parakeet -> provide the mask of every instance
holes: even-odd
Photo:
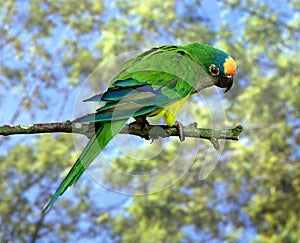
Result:
[[[236,65],[234,60],[226,53],[220,50],[207,45],[196,43],[183,46],[167,45],[153,48],[140,54],[126,62],[122,68],[120,73],[112,80],[110,86],[105,93],[94,96],[84,101],[89,101],[104,102],[104,105],[96,110],[95,113],[84,116],[73,121],[83,123],[95,123],[95,133],[91,138],[81,154],[63,181],[42,211],[43,214],[50,208],[60,195],[64,193],[67,188],[75,184],[86,169],[110,141],[125,125],[130,117],[145,120],[146,117],[153,116],[160,118],[163,116],[168,126],[176,126],[181,134],[180,139],[184,141],[184,134],[182,134],[181,124],[176,121],[176,117],[180,109],[189,96],[205,88],[215,85],[225,89],[225,93],[230,89],[233,83],[233,77],[236,73]]]

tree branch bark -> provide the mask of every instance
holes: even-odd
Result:
[[[90,138],[94,133],[94,124],[87,124],[73,123],[69,121],[64,122],[50,123],[39,124],[23,125],[4,125],[0,126],[0,135],[7,136],[19,134],[28,134],[51,133],[74,133],[83,134]],[[233,128],[224,130],[220,129],[210,129],[198,128],[196,122],[191,124],[183,127],[185,137],[190,137],[206,139],[210,141],[217,150],[221,148],[218,141],[219,139],[234,140],[238,140],[240,135],[244,129],[240,124]],[[162,137],[179,136],[178,132],[176,128],[165,125],[150,125],[143,128],[138,128],[135,126],[125,125],[125,127],[121,130],[120,134],[129,134],[141,137],[147,140]]]

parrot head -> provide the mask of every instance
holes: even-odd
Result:
[[[233,78],[236,73],[236,64],[234,60],[225,52],[219,49],[214,48],[208,45],[194,43],[188,45],[184,47],[193,56],[195,61],[202,67],[204,71],[208,74],[214,85],[221,88],[225,88],[225,93],[232,87],[233,83]]]
[[[229,56],[226,58],[225,58],[222,69],[222,73],[220,76],[220,69],[213,65],[212,63],[209,67],[209,71],[211,75],[215,75],[217,74],[219,76],[216,83],[215,84],[216,86],[221,88],[225,88],[225,94],[232,86],[233,82],[233,78],[236,73],[236,65],[233,59]]]

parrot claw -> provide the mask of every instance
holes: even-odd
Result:
[[[181,123],[177,121],[176,121],[174,125],[175,128],[177,129],[179,136],[180,141],[183,142],[185,139],[184,130],[183,132],[183,127],[182,123]]]
[[[141,129],[139,130],[144,129],[148,130],[150,129],[150,125],[148,121],[147,121],[145,116],[137,116],[139,117],[135,117],[135,121],[129,124],[130,127],[136,129]]]
[[[142,130],[150,130],[151,127],[148,121],[147,121],[145,116],[138,116],[133,118],[135,118],[135,121],[129,124],[129,126],[131,129]],[[155,138],[150,137],[152,136],[146,135],[141,137],[145,138],[147,140],[151,139],[151,144]]]
[[[152,128],[148,121],[147,121],[145,116],[138,116],[133,118],[135,118],[135,121],[129,124],[129,127],[133,129],[141,130],[145,130],[149,132],[145,133],[148,134],[141,137],[145,138],[143,139],[150,140],[150,144],[151,144],[158,139],[159,139],[159,136],[157,134],[157,130],[154,128]]]

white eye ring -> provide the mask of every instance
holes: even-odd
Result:
[[[211,64],[209,67],[209,72],[212,74],[210,75],[217,76],[220,74],[220,70],[215,64]]]

